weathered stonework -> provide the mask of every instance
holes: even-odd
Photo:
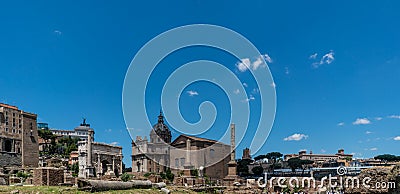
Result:
[[[48,167],[40,167],[42,168],[38,168],[34,169],[33,178],[33,184],[37,186],[56,186],[64,182],[64,171],[63,169]]]
[[[38,144],[38,134],[36,121],[37,119],[37,114],[28,113],[18,109],[18,107],[0,103],[0,155],[1,153],[0,162],[0,167],[16,167],[33,168],[38,166],[39,157]]]

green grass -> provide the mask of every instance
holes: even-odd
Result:
[[[91,192],[80,191],[76,188],[72,187],[48,186],[0,186],[0,193],[10,193],[11,191],[18,190],[20,194],[21,193],[33,194],[40,193],[40,194],[45,193],[54,193],[81,194],[88,194]],[[97,192],[95,193],[114,194],[121,194],[119,193],[126,194],[130,193],[141,194],[160,194],[160,191],[157,189],[132,189],[128,190],[118,190],[101,192]],[[173,193],[182,193],[180,194],[189,193],[196,193],[191,191],[183,189],[173,189]]]

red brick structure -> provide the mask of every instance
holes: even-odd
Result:
[[[62,183],[64,182],[64,171],[65,170],[56,168],[48,167],[41,167],[43,168],[38,168],[34,169],[33,178],[33,184],[37,186],[57,186]]]

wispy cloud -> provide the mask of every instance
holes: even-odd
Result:
[[[252,62],[250,58],[244,58],[240,60],[241,61],[236,64],[237,69],[241,72],[244,72],[248,70],[248,69],[252,69],[254,71],[258,69],[260,67],[265,67],[268,65],[265,63],[272,63],[273,61],[269,55],[268,54],[264,54],[264,55],[259,56],[253,61]]]
[[[377,151],[379,149],[375,147],[373,148],[368,149],[371,151]]]
[[[344,126],[346,124],[343,122],[341,122],[336,125],[340,126]]]
[[[191,91],[187,91],[188,95],[192,97],[195,96],[199,95],[197,91],[189,90]]]
[[[326,153],[326,150],[322,149],[321,148],[321,153]]]
[[[104,131],[108,132],[112,132],[112,129],[107,129]]]
[[[335,59],[335,54],[332,49],[331,51],[322,56],[319,61],[312,63],[312,66],[315,68],[317,68],[325,64],[331,64]],[[309,58],[315,60],[317,57],[317,53],[314,54],[309,57]]]
[[[371,124],[371,121],[366,118],[357,118],[356,121],[353,122],[353,125],[364,125]]]
[[[375,120],[379,121],[383,119],[382,117],[375,117]]]
[[[248,99],[247,97],[244,101],[243,99],[243,102],[247,102],[255,100],[255,97],[252,95],[250,95]]]
[[[365,132],[367,135],[373,133],[371,131],[367,131]]]
[[[315,53],[311,55],[310,54],[309,59],[316,59],[318,55],[318,53]]]
[[[400,141],[400,136],[398,136],[396,137],[392,138],[397,141]]]
[[[285,141],[299,141],[303,139],[307,139],[308,137],[308,135],[295,133],[296,134],[294,134],[283,139]]]
[[[290,74],[289,68],[287,67],[285,67],[285,74],[288,75]]]
[[[120,143],[118,142],[112,142],[109,144],[114,145],[118,145]]]
[[[57,35],[62,35],[62,32],[59,30],[54,30],[53,33],[55,33]]]
[[[388,118],[396,119],[400,119],[400,115],[392,115],[388,116]]]

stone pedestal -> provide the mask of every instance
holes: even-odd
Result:
[[[90,166],[86,167],[87,177],[94,177],[95,176],[94,173],[94,167],[88,167]]]
[[[105,174],[106,176],[115,177],[116,177],[114,171],[112,169],[112,164],[107,164],[107,172]]]

